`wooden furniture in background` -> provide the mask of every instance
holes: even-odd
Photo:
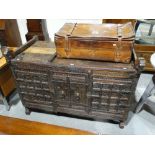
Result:
[[[9,96],[11,93],[15,88],[15,83],[14,78],[12,74],[12,72],[9,65],[6,60],[5,57],[1,57],[3,58],[0,58],[0,99],[5,105],[7,110],[8,110],[10,109],[10,105],[8,101]],[[17,47],[22,45],[21,39],[18,26],[16,19],[0,19],[0,43],[2,47],[5,46],[12,46]],[[12,50],[10,47],[11,51],[14,51],[13,47]]]
[[[1,57],[3,58],[0,58],[0,99],[5,105],[7,110],[11,109],[10,108],[10,105],[8,101],[8,97],[15,88],[15,82],[12,72],[8,63],[7,62],[5,57]],[[12,52],[14,52],[16,48],[10,48],[8,49]]]
[[[155,68],[153,68],[153,66],[151,64],[150,59],[151,55],[155,52],[155,45],[143,44],[134,44],[134,48],[136,53],[138,57],[143,57],[145,60],[145,64],[144,71],[153,72],[155,72]]]
[[[48,41],[49,39],[49,37],[47,29],[46,20],[44,19],[27,19],[27,25],[28,33],[24,36],[26,36],[26,39],[27,41],[33,38],[33,36],[37,35],[39,39],[39,40],[43,40],[44,42],[44,40]]]
[[[7,46],[12,47],[18,47],[22,45],[22,42],[20,34],[19,29],[17,22],[17,20],[15,19],[5,19],[6,29],[6,34]]]
[[[0,70],[0,87],[2,91],[2,92],[5,97],[9,95],[9,94],[13,89],[15,87],[14,78],[13,78],[11,70],[9,66],[7,65],[3,66]],[[5,59],[4,57],[0,59],[0,63],[2,61],[6,61],[3,59]]]
[[[53,125],[42,123],[31,121],[20,119],[8,117],[2,116],[0,116],[0,134],[18,135],[92,135],[93,133],[76,129],[69,128]]]
[[[22,43],[19,30],[18,26],[17,21],[16,19],[0,19],[0,42],[2,45],[3,46],[7,46],[18,47],[22,45]]]
[[[137,21],[135,27],[135,33],[137,31],[139,26],[141,25],[139,24],[146,24],[150,26],[148,33],[148,36],[152,36],[151,35],[153,31],[153,28],[155,24],[155,19],[137,19]],[[146,37],[146,36],[145,35],[145,37]]]
[[[18,26],[16,19],[0,19],[0,43],[3,48],[3,46],[12,47],[18,47],[22,45],[21,39]],[[1,71],[5,66],[7,66],[6,60],[3,56],[0,60],[0,67]],[[12,51],[14,51],[14,48],[8,48]]]
[[[136,19],[102,19],[102,23],[110,23],[119,24],[123,24],[129,22],[131,22],[133,27],[135,27],[136,21]]]
[[[0,43],[2,46],[6,46],[7,44],[6,37],[5,24],[5,20],[4,19],[0,19]]]
[[[155,37],[154,33],[153,28],[155,24],[155,20],[151,19],[153,20],[137,20],[136,29],[135,31],[139,30],[139,35],[137,35],[135,39],[135,43],[134,48],[135,46],[135,52],[136,52],[138,56],[140,56],[144,57],[146,62],[146,67],[145,65],[144,71],[153,72],[155,72],[155,67],[154,69],[152,65],[151,64],[150,59],[151,55],[155,52]],[[142,27],[139,26],[142,25]],[[148,28],[149,25],[149,30]]]

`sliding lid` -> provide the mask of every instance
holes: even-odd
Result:
[[[123,24],[87,24],[77,23],[79,24],[71,23],[67,23],[54,35],[57,36],[67,37],[86,39],[91,39],[91,38],[99,40],[118,40],[118,38],[121,38],[123,40],[133,40],[135,35],[133,29],[132,25],[129,21],[129,23]]]

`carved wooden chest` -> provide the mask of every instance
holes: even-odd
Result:
[[[22,102],[26,109],[27,115],[32,110],[39,110],[47,112],[60,113],[68,114],[87,118],[107,120],[112,120],[120,123],[120,127],[124,127],[125,123],[127,120],[129,111],[133,111],[135,104],[134,96],[135,90],[139,76],[139,72],[133,60],[130,64],[117,63],[113,63],[94,61],[82,60],[64,59],[60,59],[55,56],[55,49],[51,43],[44,42],[38,41],[29,48],[28,48],[13,59],[11,63],[17,83],[18,91],[20,95]]]

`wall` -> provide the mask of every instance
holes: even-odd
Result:
[[[53,42],[54,38],[54,34],[64,25],[64,23],[68,22],[69,23],[77,23],[75,22],[80,23],[102,23],[102,19],[81,19],[83,20],[75,19],[70,20],[64,19],[48,19],[46,20],[47,24],[47,27],[49,35],[49,36]],[[25,34],[28,32],[26,24],[26,19],[17,19],[18,24],[20,33],[21,35],[22,42],[23,44],[26,43],[26,42]]]

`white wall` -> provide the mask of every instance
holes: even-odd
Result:
[[[69,20],[63,20],[65,19],[61,20],[60,19],[58,20],[52,20],[48,19],[46,20],[47,22],[47,26],[49,35],[52,41],[54,40],[54,34],[66,23],[100,23],[103,21],[101,20],[75,20],[77,19]]]
[[[68,22],[69,23],[102,23],[102,20],[100,19],[93,19],[95,20],[91,19],[93,20],[84,19],[86,20],[82,19],[83,20],[75,19],[70,20],[64,19],[48,19],[46,20],[47,24],[47,27],[49,35],[49,36],[53,42],[54,40],[54,35],[64,24]],[[28,32],[26,24],[26,19],[17,19],[18,24],[20,33],[21,35],[23,45],[25,43],[26,43],[25,33],[26,34]]]
[[[26,41],[25,34],[28,32],[26,23],[26,19],[17,19],[18,27],[19,27],[19,31],[21,36],[22,42],[23,44],[27,42]]]

